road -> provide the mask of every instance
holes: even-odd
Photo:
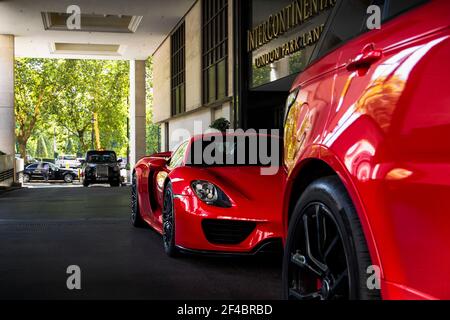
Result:
[[[192,299],[278,299],[281,295],[281,263],[279,258],[263,256],[257,257],[229,258],[194,256],[184,256],[174,260],[164,254],[161,237],[151,229],[134,229],[129,222],[129,188],[90,187],[86,188],[50,187],[44,183],[34,188],[27,188],[0,194],[0,299]],[[68,275],[66,271],[69,265],[78,265],[81,270],[81,290],[68,290],[66,283]]]

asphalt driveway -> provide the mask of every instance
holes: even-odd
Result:
[[[265,256],[238,258],[216,258],[196,256],[186,256],[173,260],[164,255],[161,237],[150,229],[134,229],[129,222],[129,188],[92,187],[88,188],[61,188],[49,186],[17,190],[0,195],[0,299],[230,299],[278,299],[281,294],[281,262],[279,258]],[[68,290],[66,283],[68,276],[66,270],[71,264],[81,268],[81,290]]]

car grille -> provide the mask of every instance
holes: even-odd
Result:
[[[97,166],[96,169],[96,174],[97,178],[107,178],[108,176],[108,166]]]
[[[242,221],[220,220],[204,219],[202,223],[203,230],[206,237],[209,242],[214,244],[227,245],[239,244],[245,240],[253,231],[256,227],[256,222]]]

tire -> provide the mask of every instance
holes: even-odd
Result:
[[[86,179],[84,180],[83,181],[83,186],[85,187],[89,187],[89,183]]]
[[[177,246],[176,248],[175,235],[175,226],[176,224],[174,207],[173,206],[173,196],[172,185],[170,181],[166,186],[164,191],[163,212],[162,219],[163,217],[163,227],[162,233],[164,249],[165,253],[170,257],[174,258],[179,254]]]
[[[113,188],[118,187],[120,186],[120,183],[118,182],[112,182],[111,184],[110,182],[110,187],[115,187]]]
[[[139,201],[137,187],[137,181],[136,176],[137,175],[133,174],[133,179],[131,195],[131,219],[130,219],[133,226],[137,228],[142,228],[146,226],[145,222],[142,217],[140,213]]]
[[[73,183],[73,176],[70,174],[66,174],[64,177],[64,182],[67,183]]]
[[[31,176],[28,174],[23,174],[23,179],[22,177],[23,183],[27,183],[31,182]]]
[[[370,290],[367,285],[369,276],[367,270],[372,264],[365,239],[358,216],[345,188],[338,177],[331,176],[316,180],[308,186],[298,201],[293,212],[289,225],[289,229],[283,261],[283,295],[284,299],[315,300],[373,300],[380,299],[380,291],[376,289]]]

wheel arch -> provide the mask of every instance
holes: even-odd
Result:
[[[287,221],[286,230],[292,215],[292,212],[298,200],[308,186],[314,181],[321,178],[329,176],[337,176],[337,173],[325,162],[317,158],[309,158],[301,162],[291,174],[289,178],[289,182],[287,185],[287,201],[286,199],[287,207],[285,221]]]
[[[308,158],[300,161],[290,175],[286,186],[285,199],[284,219],[285,223],[284,228],[286,236],[289,226],[289,222],[294,208],[299,198],[310,184],[315,180],[329,176],[336,176],[340,181],[346,190],[354,206],[360,221],[370,253],[373,263],[381,267],[381,274],[383,279],[383,269],[380,257],[370,224],[367,218],[364,208],[357,191],[349,175],[337,158],[333,156],[329,150],[324,150],[325,152],[321,151],[321,156],[316,158]],[[323,157],[324,153],[327,156]]]

